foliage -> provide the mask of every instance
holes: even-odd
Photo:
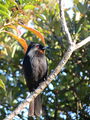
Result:
[[[53,120],[70,120],[70,119],[74,120],[78,119],[79,120],[89,120],[90,118],[90,81],[90,44],[82,48],[74,53],[68,62],[68,63],[62,71],[44,91],[43,94],[43,107],[46,114],[40,119]],[[59,6],[57,0],[24,0],[0,0],[0,32],[4,29],[12,32],[15,34],[17,34],[15,30],[7,27],[4,28],[4,25],[18,21],[27,24],[29,20],[30,24],[39,31],[45,36],[46,43],[50,46],[50,50],[47,50],[46,53],[48,60],[49,69],[49,73],[55,68],[65,52],[68,46],[66,37],[62,31],[59,14]],[[6,33],[0,33],[0,120],[1,120],[15,109],[20,103],[22,101],[26,98],[28,92],[23,74],[22,63],[24,55],[23,50],[16,40],[12,38]],[[66,19],[68,24],[69,30],[72,36],[73,40],[77,40],[77,42],[82,40],[87,37],[90,33],[90,4],[88,1],[74,0],[74,5],[72,8],[66,9]],[[27,31],[21,36],[26,40],[28,44],[32,41],[38,42],[38,38],[35,35],[28,31]],[[13,120],[25,120],[29,118],[24,113],[26,112],[22,112]],[[68,13],[71,9],[73,15],[71,19],[71,17]]]

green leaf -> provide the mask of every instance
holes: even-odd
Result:
[[[78,25],[76,32],[77,33],[79,33],[80,32],[82,28],[82,24]]]
[[[72,1],[76,4],[78,4],[79,1],[77,0]]]
[[[24,6],[24,8],[25,10],[30,9],[32,10],[36,7],[33,5],[28,5]]]
[[[13,48],[12,55],[12,59],[14,57],[17,47],[18,46],[14,46]]]
[[[20,4],[24,3],[23,2],[23,0],[19,0]]]
[[[7,16],[10,20],[10,16],[8,15],[9,14],[4,11],[0,10],[0,15],[2,15],[7,18]]]
[[[87,12],[87,4],[81,4],[80,1],[77,5],[78,8],[81,13],[84,14]]]
[[[6,88],[5,85],[1,79],[0,80],[0,87],[4,89],[6,92]]]
[[[5,5],[0,4],[0,9],[7,12],[7,13],[11,13],[10,12],[6,7]]]
[[[17,6],[18,8],[18,4],[14,1],[16,0],[7,0],[7,5],[8,7],[13,6]]]
[[[90,25],[86,25],[86,27],[90,29]]]

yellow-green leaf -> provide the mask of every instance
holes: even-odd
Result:
[[[0,4],[0,9],[7,12],[8,13],[10,13],[8,9],[7,9],[5,5]]]
[[[8,15],[9,14],[4,11],[0,10],[0,15],[4,15],[2,16],[10,18],[10,16]]]
[[[6,92],[6,88],[5,85],[1,79],[0,80],[0,87],[4,89]]]
[[[35,8],[35,6],[33,5],[28,5],[24,6],[25,11],[27,9],[31,9],[31,10]]]

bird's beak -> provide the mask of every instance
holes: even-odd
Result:
[[[45,46],[44,48],[43,46],[43,50],[45,50],[49,48],[49,46]]]

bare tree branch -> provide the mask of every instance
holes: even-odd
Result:
[[[56,77],[59,72],[60,74],[60,72],[64,66],[67,62],[70,57],[71,56],[74,49],[74,47],[70,46],[67,51],[63,57],[61,61],[56,68],[49,76],[46,81],[41,83],[39,87],[27,98],[26,97],[25,101],[20,104],[11,114],[7,116],[4,120],[12,120],[13,119],[15,115],[19,114],[23,108],[24,108],[37,96],[47,87],[47,84],[48,86],[50,82]]]
[[[57,73],[61,73],[60,72],[67,62],[74,51],[81,47],[87,43],[90,42],[90,37],[89,37],[85,39],[81,42],[77,44],[74,44],[70,45],[68,49],[60,62],[55,69],[49,76],[46,81],[41,83],[39,87],[27,98],[26,97],[25,101],[20,104],[11,114],[7,116],[4,120],[12,120],[14,116],[15,116],[20,113],[23,108],[24,108],[37,96],[47,87],[47,84],[48,86],[51,81],[52,83],[52,80],[59,74]]]
[[[60,72],[67,62],[71,56],[73,52],[87,43],[90,42],[90,37],[88,37],[79,43],[75,44],[72,40],[71,36],[68,30],[66,22],[64,15],[64,11],[63,4],[64,0],[61,0],[61,3],[60,0],[59,1],[59,2],[61,6],[61,16],[63,25],[61,26],[64,28],[64,32],[66,33],[69,45],[69,46],[61,61],[59,63],[55,69],[48,77],[46,81],[42,82],[38,88],[27,98],[24,100],[25,101],[21,103],[11,114],[7,116],[4,120],[12,120],[15,116],[19,114],[23,108],[24,108],[36,97],[48,86],[46,85],[50,85],[49,84]]]
[[[89,42],[90,42],[90,36],[87,37],[87,38],[76,44],[75,50],[76,50],[83,46]]]
[[[72,44],[72,39],[68,29],[67,24],[65,19],[64,6],[65,0],[59,0],[60,14],[61,19],[60,19],[63,30],[65,33],[68,40],[68,43],[71,44]]]

